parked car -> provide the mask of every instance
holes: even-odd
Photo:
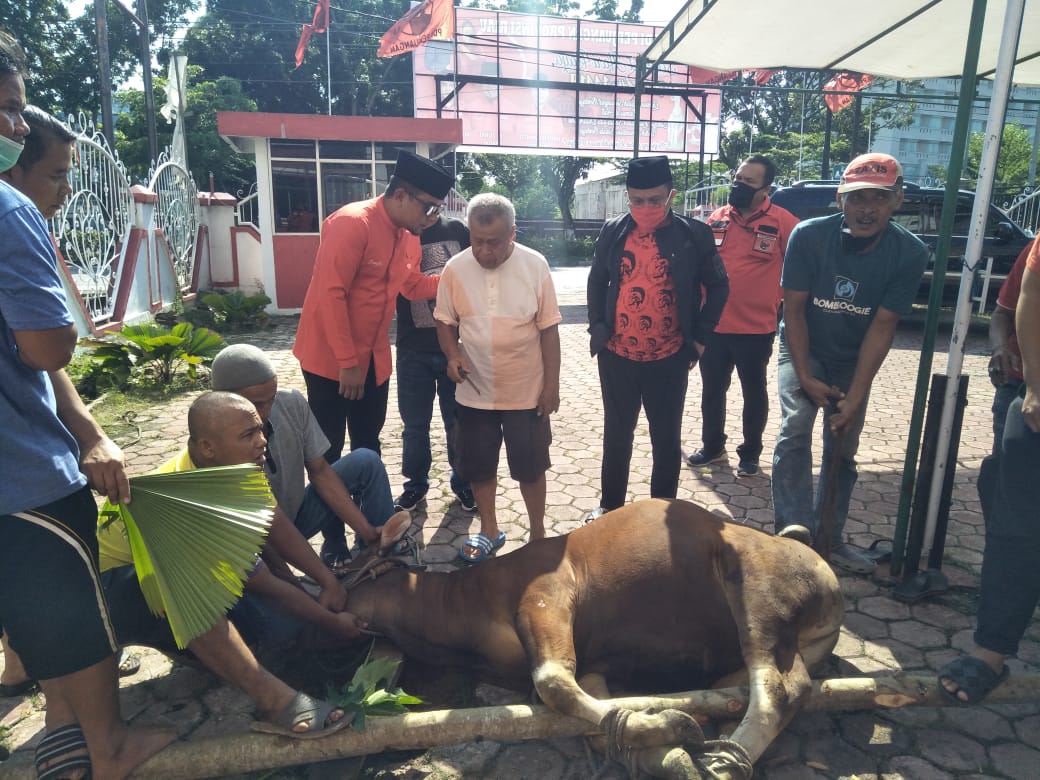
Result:
[[[976,271],[972,297],[975,301],[981,299],[984,283],[986,259],[992,257],[992,265],[986,290],[987,308],[991,308],[1001,285],[1019,253],[1032,240],[1032,236],[992,203],[987,215],[981,268]],[[931,256],[917,300],[924,304],[928,300],[945,190],[908,183],[905,187],[903,204],[892,219],[918,236],[928,246]],[[771,196],[773,202],[790,211],[801,219],[828,215],[839,211],[836,198],[838,181],[804,181],[777,190]],[[942,301],[946,305],[955,305],[975,195],[973,191],[960,190],[958,198]]]

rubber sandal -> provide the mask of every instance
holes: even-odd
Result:
[[[0,697],[18,697],[23,696],[35,691],[38,686],[35,680],[28,679],[21,682],[12,684],[0,684]]]
[[[90,780],[92,768],[86,741],[81,727],[77,724],[70,724],[52,730],[42,738],[35,749],[34,760],[38,780],[56,780],[69,777],[81,771],[85,773],[81,776],[82,780]]]
[[[119,677],[125,677],[134,675],[140,670],[141,664],[141,659],[139,655],[123,647],[118,664],[118,673]]]
[[[976,705],[1009,676],[1009,669],[1005,664],[1000,673],[995,673],[989,665],[974,656],[963,656],[943,666],[939,672],[938,679],[939,689],[946,697],[958,704],[967,705]],[[957,684],[957,690],[952,692],[941,683],[944,678]],[[967,697],[964,701],[957,695],[963,691]]]
[[[302,692],[297,692],[291,701],[272,720],[254,721],[251,725],[251,729],[257,732],[274,734],[296,739],[314,739],[327,736],[349,726],[354,719],[354,713],[344,712],[343,718],[331,723],[327,722],[330,714],[340,708],[324,701],[315,699]],[[292,727],[309,720],[308,729],[296,732]]]
[[[498,537],[493,541],[481,531],[468,538],[458,553],[458,557],[463,561],[470,564],[475,564],[484,561],[490,553],[502,547],[506,540],[505,531],[500,531]],[[476,555],[467,555],[467,547],[477,551]]]

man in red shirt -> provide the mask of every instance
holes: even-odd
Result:
[[[991,354],[988,369],[989,379],[996,389],[992,406],[994,439],[992,453],[999,454],[1008,409],[1011,403],[1018,395],[1023,379],[1021,367],[1021,356],[1015,328],[1015,317],[1024,271],[1028,256],[1036,241],[1036,239],[1023,249],[1000,289],[989,327]]]
[[[324,458],[332,464],[342,455],[346,429],[352,450],[365,448],[380,452],[380,433],[385,421],[391,365],[389,330],[399,293],[411,300],[435,299],[439,277],[421,274],[420,232],[435,223],[454,180],[450,173],[430,160],[402,150],[385,193],[377,198],[346,204],[323,222],[321,242],[304,304],[293,351],[303,370],[309,405],[331,446]]]
[[[768,192],[776,173],[775,165],[767,156],[753,155],[738,167],[730,192],[729,203],[713,212],[707,220],[729,277],[730,294],[718,324],[707,342],[699,364],[702,381],[702,447],[686,459],[692,467],[726,459],[726,395],[735,366],[743,394],[743,443],[737,447],[739,477],[758,474],[762,439],[768,415],[767,368],[777,327],[777,315],[782,296],[780,279],[788,238],[798,221],[794,215],[771,202]]]

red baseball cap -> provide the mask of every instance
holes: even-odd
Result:
[[[902,186],[903,169],[900,163],[892,156],[880,153],[869,153],[857,157],[849,163],[841,177],[837,192],[842,193],[865,189],[880,189],[897,192]]]

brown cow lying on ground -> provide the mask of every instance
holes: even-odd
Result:
[[[810,672],[826,660],[835,645],[844,614],[843,598],[835,575],[816,553],[798,542],[726,522],[692,503],[649,499],[611,512],[565,536],[544,539],[467,570],[446,573],[412,572],[399,569],[353,587],[348,608],[410,655],[435,663],[462,665],[489,681],[523,690],[533,684],[542,701],[555,711],[588,720],[606,731],[611,755],[657,777],[751,778],[752,766],[797,711],[810,690]],[[666,692],[750,684],[750,708],[730,738],[704,745],[700,727],[691,716],[672,709],[652,714],[616,710],[585,691],[606,696],[604,681],[613,687],[642,692]]]

